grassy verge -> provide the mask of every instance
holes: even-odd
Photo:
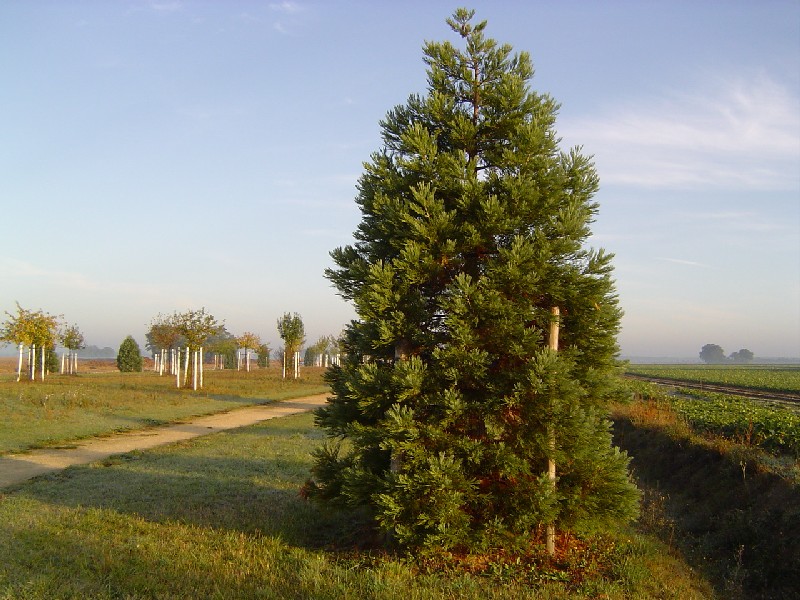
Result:
[[[769,452],[755,444],[751,438],[737,435],[727,438],[709,431],[705,425],[693,426],[693,419],[677,410],[673,403],[685,401],[669,398],[652,387],[649,393],[641,385],[638,389],[640,400],[617,408],[614,415],[616,442],[633,456],[633,468],[646,499],[643,520],[670,545],[680,549],[690,562],[712,581],[721,597],[733,599],[766,599],[795,598],[800,585],[800,463],[792,454]]]
[[[27,483],[0,498],[0,599],[84,598],[248,598],[457,599],[674,598],[711,598],[709,587],[659,541],[631,530],[605,535],[582,567],[577,557],[571,581],[541,580],[530,586],[506,573],[425,572],[412,561],[381,552],[360,549],[353,543],[360,535],[359,525],[348,516],[307,503],[297,493],[312,466],[310,452],[319,445],[323,434],[313,427],[313,416],[308,414],[271,421],[141,453],[131,453],[88,467],[75,468]]]
[[[149,372],[133,373],[106,372],[67,376],[53,375],[43,382],[17,381],[11,376],[0,378],[0,454],[44,446],[61,445],[77,439],[168,423],[199,415],[225,411],[242,406],[265,403],[327,391],[322,379],[322,369],[305,369],[301,379],[282,379],[279,369],[255,369],[250,373],[231,371],[206,371],[203,390],[176,389],[174,378]]]

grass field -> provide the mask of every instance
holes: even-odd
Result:
[[[106,360],[84,365],[85,370],[76,375],[50,375],[43,381],[17,381],[9,368],[0,377],[0,454],[44,446],[61,445],[77,439],[130,429],[135,429],[173,422],[193,416],[229,410],[241,406],[265,403],[327,391],[320,368],[305,368],[300,379],[283,379],[278,368],[254,369],[250,373],[231,370],[206,371],[203,390],[176,389],[174,378],[147,371],[140,373],[121,373]]]
[[[734,386],[748,389],[781,392],[800,392],[800,365],[777,365],[773,366],[757,365],[728,365],[724,366],[714,365],[628,365],[626,371],[630,373],[675,380]]]
[[[312,465],[311,454],[324,437],[308,414],[270,421],[152,450],[121,455],[84,467],[75,467],[7,489],[0,497],[0,599],[103,598],[397,598],[407,599],[472,598],[607,598],[712,598],[711,587],[663,543],[632,528],[584,539],[574,538],[554,563],[516,565],[485,561],[465,570],[437,564],[437,570],[365,545],[367,526],[350,516],[306,502],[299,493]],[[44,444],[68,444],[69,439],[184,418],[190,415],[321,391],[322,369],[306,369],[301,380],[282,381],[277,370],[208,372],[203,392],[174,389],[172,379],[151,373],[121,374],[102,364],[77,376],[52,376],[44,382],[15,382],[12,374],[0,375],[0,448],[10,449]]]
[[[531,569],[527,583],[511,577],[501,569],[484,573],[427,572],[418,568],[414,561],[353,546],[363,530],[347,516],[308,503],[297,493],[310,472],[312,450],[321,442],[322,433],[314,427],[311,414],[267,422],[145,452],[130,453],[87,467],[74,468],[24,484],[0,497],[0,595],[1,599],[102,598],[240,598],[458,599],[675,598],[712,598],[709,586],[663,544],[633,530],[604,535],[573,558],[568,575],[548,568]]]

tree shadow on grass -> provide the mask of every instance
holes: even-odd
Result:
[[[153,523],[175,522],[202,527],[274,537],[296,546],[307,548],[338,548],[354,533],[352,517],[305,500],[300,496],[300,487],[309,476],[311,461],[309,454],[297,450],[298,444],[308,448],[308,438],[320,439],[321,433],[306,426],[283,426],[279,427],[255,426],[198,439],[147,452],[117,455],[88,466],[75,467],[45,476],[19,487],[16,493],[46,503],[71,508],[97,508],[137,516]]]
[[[114,513],[102,512],[81,507],[73,510],[48,511],[47,519],[35,519],[23,528],[0,522],[0,551],[4,569],[0,573],[0,595],[11,598],[255,598],[313,598],[313,581],[304,576],[308,559],[299,553],[289,551],[280,541],[266,538],[245,539],[227,532],[209,532],[178,523],[172,523],[167,531],[160,525]]]
[[[672,437],[659,428],[636,426],[627,418],[616,418],[614,427],[615,442],[632,456],[632,467],[641,485],[647,490],[654,491],[664,506],[667,518],[674,524],[664,536],[668,542],[676,541],[687,562],[708,576],[715,584],[722,597],[745,597],[749,599],[795,598],[800,585],[800,489],[774,474],[747,470],[746,456],[739,465],[730,455]]]

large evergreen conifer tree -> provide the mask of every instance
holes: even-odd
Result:
[[[620,317],[609,254],[585,247],[598,206],[591,200],[599,184],[592,161],[576,149],[562,153],[554,127],[558,104],[528,87],[533,73],[530,58],[484,36],[485,22],[473,24],[473,12],[460,8],[447,23],[462,38],[463,50],[448,42],[424,44],[424,60],[428,67],[428,93],[390,111],[382,123],[383,147],[364,168],[357,199],[363,216],[353,244],[331,252],[337,266],[326,273],[344,298],[353,302],[359,317],[345,330],[342,364],[327,372],[333,395],[316,417],[333,439],[317,452],[310,492],[313,496],[369,510],[381,527],[405,547],[434,547],[456,550],[489,548],[532,539],[549,524],[564,528],[593,526],[635,515],[638,495],[627,474],[628,458],[613,447],[604,406],[617,394],[615,356]],[[554,306],[560,309],[560,346],[557,352],[547,347]],[[548,460],[557,464],[557,483],[548,478]]]

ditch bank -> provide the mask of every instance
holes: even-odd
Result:
[[[753,458],[754,453],[693,438],[672,430],[668,426],[643,424],[627,415],[623,409],[613,417],[615,443],[632,457],[631,466],[646,500],[640,522],[682,553],[689,564],[708,577],[722,598],[776,600],[796,598],[800,589],[800,487],[797,482],[769,471]]]

